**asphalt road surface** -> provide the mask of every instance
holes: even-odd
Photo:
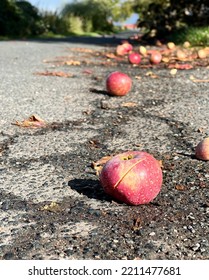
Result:
[[[194,82],[191,77],[201,80],[208,80],[209,70],[206,63],[205,67],[197,66],[190,70],[178,70],[177,75],[171,75],[170,70],[165,67],[157,66],[150,69],[139,66],[134,67],[123,61],[108,57],[104,54],[113,53],[116,45],[123,38],[72,38],[68,40],[22,41],[0,41],[0,72],[1,76],[0,97],[0,259],[173,259],[209,259],[209,162],[196,159],[194,155],[194,149],[198,142],[209,135],[209,91],[207,82]],[[148,205],[130,206],[116,201],[104,193],[92,164],[105,156],[119,153],[127,150],[143,150],[149,152],[162,162],[163,184],[160,194]],[[122,71],[132,76],[133,84],[131,92],[123,97],[110,97],[105,90],[105,80],[108,74],[116,70]],[[39,128],[23,127],[23,121],[34,115],[40,117],[48,125]]]

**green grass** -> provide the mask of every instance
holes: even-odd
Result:
[[[209,46],[209,27],[189,27],[187,28],[181,29],[175,32],[170,36],[169,35],[169,39],[177,44],[182,44],[186,41],[189,41],[192,46]]]

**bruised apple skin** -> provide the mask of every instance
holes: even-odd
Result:
[[[126,74],[121,72],[115,71],[117,72],[111,72],[113,73],[109,74],[106,80],[106,88],[107,92],[111,95],[118,96],[123,96],[127,94],[131,89],[132,85],[132,81],[130,77]]]
[[[100,174],[100,181],[103,188],[105,192],[117,200],[125,203],[129,205],[135,205],[146,204],[150,202],[157,196],[161,189],[163,180],[162,171],[159,162],[150,154],[146,152],[142,151],[128,151],[117,155],[110,159],[104,166]]]

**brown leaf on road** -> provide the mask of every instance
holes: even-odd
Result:
[[[158,162],[161,168],[163,169],[164,168],[163,163],[163,161],[162,160],[158,160]]]
[[[192,74],[190,77],[190,81],[191,80],[196,83],[200,82],[198,83],[205,83],[203,82],[209,83],[209,79],[196,79]]]
[[[135,231],[139,230],[142,226],[142,219],[139,217],[138,216],[135,220],[134,218],[132,230]]]
[[[183,191],[187,188],[183,185],[177,185],[175,186],[176,190]]]
[[[35,75],[50,76],[65,77],[67,78],[75,76],[73,74],[60,71],[56,72],[56,71],[54,72],[46,71],[44,72],[36,72]]]
[[[85,74],[90,74],[88,75],[93,74],[93,71],[90,69],[84,69],[83,72]]]
[[[50,204],[47,204],[40,208],[41,211],[45,211],[54,212],[54,213],[56,212],[60,212],[61,210],[61,209],[60,205],[55,202],[51,202]]]
[[[160,77],[151,71],[149,71],[144,75],[147,76],[148,76],[152,78],[158,78]]]
[[[120,61],[124,60],[123,59],[122,57],[119,57],[113,53],[107,53],[106,52],[105,57],[109,59],[110,57],[110,59],[114,59]]]
[[[95,50],[91,49],[84,48],[80,47],[77,47],[73,48],[69,48],[70,51],[78,52],[83,53],[95,53]]]
[[[168,68],[173,68],[181,70],[188,70],[193,68],[194,67],[190,64],[185,63],[187,64],[180,64],[176,63],[174,64],[170,64],[169,63]]]
[[[113,53],[107,53],[104,55],[108,58],[117,58],[117,56]]]
[[[138,104],[134,102],[124,102],[120,105],[123,107],[136,107]]]
[[[64,61],[63,64],[66,65],[71,66],[69,65],[78,66],[82,63],[80,61],[72,60],[67,60],[69,61]]]
[[[47,126],[46,122],[37,115],[33,114],[35,115],[32,115],[27,119],[20,122],[21,121],[15,121],[17,122],[11,124],[16,125],[21,127],[34,128],[38,128],[45,127]]]
[[[170,59],[169,57],[163,57],[162,60],[162,62],[167,63],[171,60]]]
[[[105,163],[113,157],[111,156],[105,156],[103,157],[97,161],[96,162],[92,162],[92,168],[96,171],[96,175],[99,175]]]
[[[170,71],[170,74],[173,76],[175,76],[178,70],[176,68],[172,68]]]

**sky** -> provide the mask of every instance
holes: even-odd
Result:
[[[26,0],[29,2],[33,5],[40,9],[41,10],[54,11],[58,11],[67,3],[73,2],[73,0]],[[138,18],[138,16],[137,14],[133,14],[130,18],[124,22],[128,24],[135,23]]]
[[[55,11],[58,10],[67,3],[73,2],[69,0],[26,0],[29,2],[33,5],[37,7],[41,10]]]

